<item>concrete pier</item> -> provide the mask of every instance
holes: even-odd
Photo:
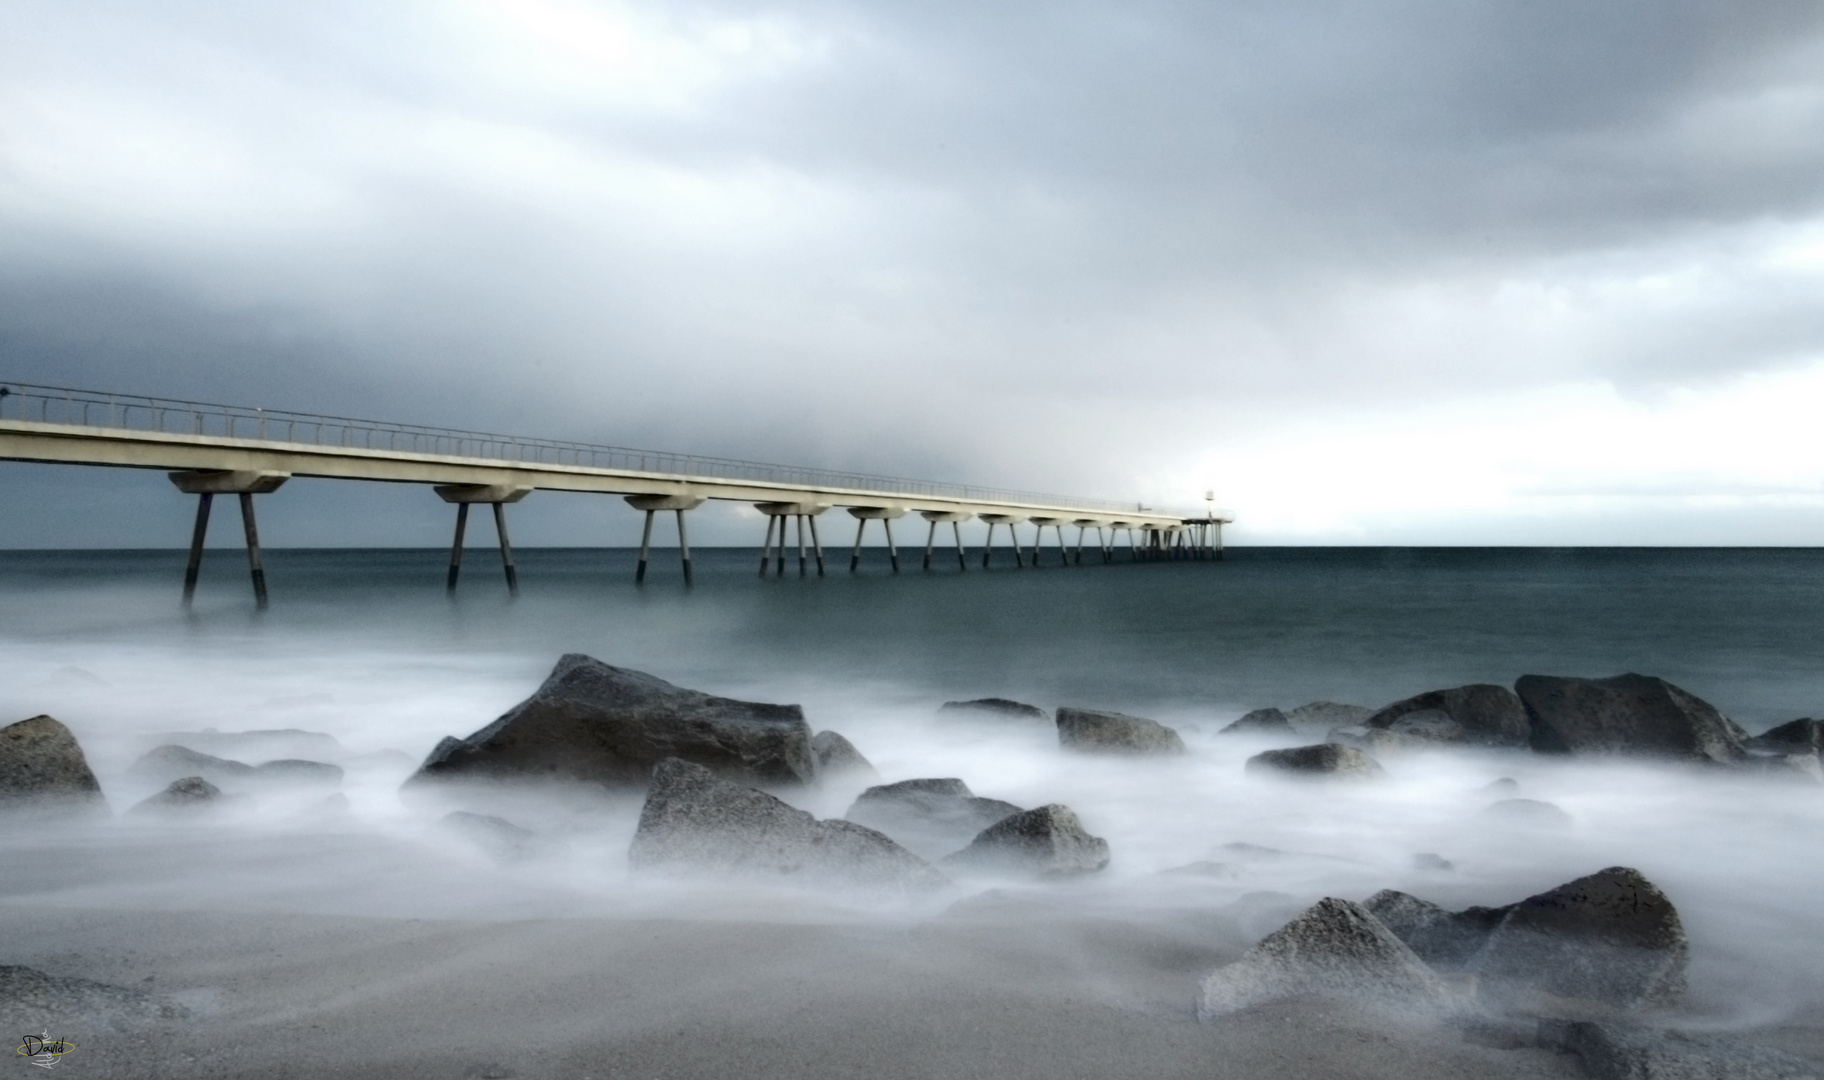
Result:
[[[636,572],[636,584],[643,583],[649,562],[653,517],[659,511],[673,511],[676,519],[682,576],[686,585],[692,584],[692,569],[686,528],[685,513],[702,505],[706,500],[702,497],[687,495],[652,495],[625,496],[625,501],[633,508],[644,512],[643,535]]]
[[[257,608],[264,609],[270,604],[261,554],[253,501],[255,494],[270,494],[290,479],[287,473],[256,470],[186,470],[168,474],[170,480],[182,493],[198,495],[198,506],[184,581],[183,604],[192,605],[200,569],[213,496],[217,494],[234,494],[238,496],[250,573]]]
[[[488,503],[492,508],[501,555],[503,572],[510,595],[518,595],[517,574],[507,530],[504,506],[521,501],[534,490],[529,486],[514,485],[456,484],[434,486],[433,490],[444,502],[456,505],[457,512],[450,564],[446,580],[446,591],[454,592],[458,581],[465,538],[469,505]]]
[[[878,520],[882,523],[888,548],[891,571],[896,574],[900,571],[899,559],[892,533],[892,522],[906,515],[908,511],[904,507],[884,506],[849,507],[847,512],[857,519],[858,524],[855,542],[851,557],[850,572],[854,573],[858,570],[865,529],[869,521]],[[928,541],[926,556],[926,569],[929,569],[930,545]],[[931,533],[927,540],[934,539],[936,522],[932,522]]]

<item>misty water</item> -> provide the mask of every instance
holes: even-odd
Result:
[[[627,916],[914,921],[997,884],[1061,910],[1142,921],[1161,912],[1226,911],[1240,945],[1325,894],[1361,899],[1382,888],[1399,888],[1450,906],[1505,903],[1613,864],[1633,865],[1668,891],[1693,937],[1694,1008],[1721,1025],[1767,1021],[1797,997],[1816,998],[1824,940],[1810,930],[1824,869],[1817,858],[1824,786],[1632,762],[1579,761],[1473,751],[1404,754],[1384,759],[1384,783],[1313,787],[1244,774],[1246,757],[1273,744],[1216,732],[1247,710],[1316,700],[1376,706],[1429,689],[1477,682],[1511,683],[1523,673],[1601,676],[1637,671],[1692,690],[1753,731],[1824,711],[1824,551],[1234,549],[1223,562],[956,571],[953,559],[895,576],[870,551],[861,574],[846,573],[846,551],[823,577],[757,578],[754,551],[697,551],[695,588],[678,581],[674,552],[657,555],[643,588],[625,550],[530,550],[519,553],[522,595],[510,600],[487,550],[471,551],[460,591],[446,596],[439,551],[276,551],[267,554],[273,606],[255,612],[243,565],[234,551],[211,552],[194,609],[179,605],[181,552],[11,552],[0,558],[0,720],[50,713],[75,730],[116,812],[106,824],[8,829],[1,903],[83,909],[271,911],[466,920]],[[684,686],[747,700],[801,703],[814,730],[837,729],[857,745],[887,779],[962,777],[976,793],[1028,806],[1062,801],[1112,845],[1113,863],[1103,874],[1050,883],[967,883],[929,903],[883,907],[877,900],[630,877],[625,852],[638,814],[638,799],[506,793],[401,798],[399,784],[441,737],[469,734],[530,694],[562,652],[582,652]],[[241,812],[207,821],[163,822],[121,813],[157,788],[130,767],[164,732],[282,729],[330,733],[345,769],[346,811],[322,806],[323,790],[257,790]],[[940,716],[943,701],[1004,696],[1147,715],[1179,729],[1191,754],[1174,760],[1109,759],[1060,752],[1050,725]],[[500,813],[540,834],[533,856],[505,867],[435,825],[453,807]],[[1521,796],[1557,804],[1571,818],[1568,828],[1484,816],[1486,787],[1510,777]],[[832,781],[818,790],[777,793],[821,817],[841,815],[863,785]],[[1452,865],[1438,870],[1414,860],[1431,853]]]

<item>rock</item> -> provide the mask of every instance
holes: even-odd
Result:
[[[449,835],[457,837],[497,859],[508,861],[521,859],[535,853],[538,843],[536,834],[501,817],[454,810],[439,820],[439,829]]]
[[[1439,714],[1456,725],[1462,741],[1471,745],[1523,749],[1529,747],[1530,725],[1525,707],[1519,697],[1506,687],[1488,684],[1477,684],[1455,688],[1430,691],[1384,707],[1360,722],[1365,726],[1376,729],[1391,729],[1404,718],[1423,713]]]
[[[1753,748],[1788,754],[1824,754],[1824,720],[1801,718],[1777,726],[1747,740],[1747,745]]]
[[[1678,914],[1669,899],[1636,869],[1613,867],[1511,905],[1469,967],[1484,983],[1545,992],[1561,997],[1593,999],[1623,1009],[1671,1004],[1684,992],[1688,945]]]
[[[1538,1023],[1537,1043],[1542,1046],[1576,1055],[1591,1080],[1816,1080],[1823,1071],[1805,1060],[1780,1051],[1721,1036],[1690,1034],[1674,1030],[1660,1031],[1629,1023],[1544,1019]]]
[[[223,791],[201,777],[192,776],[176,780],[160,792],[142,801],[131,808],[130,812],[135,814],[158,813],[187,813],[213,809],[224,801]]]
[[[1296,734],[1306,737],[1323,737],[1336,728],[1358,724],[1374,714],[1374,710],[1365,707],[1325,701],[1317,701],[1300,706],[1286,714],[1288,724]]]
[[[332,735],[293,728],[223,732],[212,729],[188,732],[170,732],[156,737],[159,743],[177,745],[219,757],[242,760],[304,759],[309,760],[339,760],[346,755],[345,747]]]
[[[1631,674],[1599,679],[1528,675],[1517,680],[1516,689],[1529,714],[1531,746],[1540,753],[1631,754],[1729,764],[1739,763],[1744,754],[1745,732],[1709,704],[1660,678]]]
[[[939,714],[980,714],[1008,718],[1029,719],[1048,722],[1052,719],[1042,708],[1008,699],[992,698],[945,702],[939,709]]]
[[[818,761],[820,773],[831,775],[846,774],[876,778],[880,775],[874,767],[848,739],[833,731],[822,731],[813,736],[812,747]]]
[[[1079,751],[1144,755],[1177,755],[1186,753],[1186,747],[1176,731],[1155,721],[1114,712],[1061,707],[1056,712],[1056,722],[1061,746]]]
[[[1533,799],[1516,798],[1497,801],[1484,809],[1481,816],[1509,823],[1541,828],[1568,829],[1575,823],[1569,814],[1553,803]]]
[[[934,859],[971,842],[980,832],[1023,809],[1005,801],[976,797],[962,780],[953,778],[908,780],[866,789],[844,815],[845,819],[883,833],[919,855]]]
[[[259,781],[292,785],[333,787],[340,785],[344,777],[344,770],[339,766],[322,762],[296,759],[281,759],[262,763],[253,768],[252,778]]]
[[[98,782],[90,768],[80,746],[68,728],[48,715],[41,715],[0,728],[0,809],[11,811],[26,810],[59,814],[107,813],[107,805]]]
[[[1770,752],[1757,748],[1750,748],[1740,764],[1745,768],[1772,776],[1804,781],[1815,784],[1824,782],[1824,762],[1819,755],[1811,753],[1784,753]]]
[[[1362,905],[1428,964],[1437,970],[1461,970],[1485,944],[1495,927],[1506,914],[1506,909],[1472,907],[1461,912],[1452,912],[1406,893],[1383,889]]]
[[[807,885],[847,884],[906,892],[939,889],[949,881],[932,866],[879,832],[844,820],[821,821],[765,793],[724,780],[704,766],[671,757],[655,766],[629,856],[630,865],[638,871],[714,872],[798,882]]]
[[[1245,768],[1249,774],[1278,774],[1305,778],[1326,777],[1356,780],[1378,778],[1386,774],[1376,760],[1357,748],[1331,743],[1317,745],[1266,751],[1248,758]]]
[[[1197,1003],[1198,1018],[1207,1022],[1260,1003],[1296,994],[1321,993],[1360,999],[1377,1006],[1403,1011],[1443,1009],[1449,1000],[1445,985],[1405,943],[1362,906],[1341,899],[1325,898],[1271,934],[1233,962],[1205,977]]]
[[[945,866],[988,871],[1002,870],[1049,877],[1069,876],[1099,871],[1108,865],[1110,857],[1108,841],[1088,833],[1073,810],[1063,804],[1052,804],[1010,815],[979,833],[967,847],[942,860]]]
[[[255,766],[239,761],[220,758],[179,745],[169,744],[154,748],[135,762],[128,771],[129,775],[162,783],[176,777],[195,776],[232,789],[259,783],[276,783],[333,787],[341,785],[345,772],[338,766],[321,762],[292,759],[280,759]]]
[[[180,1004],[160,995],[84,979],[53,976],[25,966],[0,966],[0,1023],[7,1023],[12,1033],[49,1031],[55,1038],[65,1026],[76,1020],[117,1033],[157,1022],[194,1020],[194,1015]]]
[[[1502,777],[1490,782],[1481,789],[1482,793],[1490,795],[1507,796],[1516,796],[1520,789],[1519,783],[1512,778]]]
[[[489,725],[464,739],[444,738],[411,780],[462,778],[565,780],[628,788],[645,787],[656,763],[671,757],[695,763],[742,784],[802,785],[816,780],[818,767],[810,730],[798,706],[752,703],[717,697],[678,687],[648,674],[617,668],[578,653],[562,657],[537,693]]]
[[[1248,734],[1291,735],[1293,730],[1285,714],[1279,709],[1270,707],[1253,710],[1220,730],[1217,734]]]
[[[1398,752],[1462,743],[1464,735],[1463,729],[1447,715],[1437,710],[1419,710],[1405,715],[1394,721],[1390,727],[1376,728],[1361,724],[1333,729],[1325,741],[1353,747],[1372,753]]]

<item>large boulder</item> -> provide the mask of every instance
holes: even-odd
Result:
[[[1062,877],[1094,872],[1105,868],[1111,859],[1107,841],[1089,834],[1074,811],[1062,804],[1052,804],[1010,815],[979,833],[967,847],[944,859],[944,865],[963,869]]]
[[[147,992],[84,979],[54,976],[25,966],[0,966],[0,1023],[10,1024],[11,1033],[47,1031],[56,1037],[73,1020],[117,1033],[151,1024],[196,1019],[189,1009],[168,998]]]
[[[1810,753],[1815,755],[1824,754],[1824,719],[1801,718],[1777,726],[1748,740],[1748,745],[1752,748],[1792,754]]]
[[[1042,722],[1051,721],[1051,716],[1040,707],[1003,698],[991,697],[989,698],[946,702],[939,709],[939,714],[964,715],[981,715],[1004,718],[1036,720]]]
[[[1824,1071],[1804,1059],[1776,1050],[1720,1035],[1656,1030],[1632,1023],[1547,1019],[1538,1023],[1537,1041],[1540,1046],[1576,1055],[1589,1080],[1816,1080]]]
[[[78,742],[68,728],[48,715],[41,715],[0,728],[0,810],[28,810],[55,813],[106,813],[107,806],[99,785]]]
[[[1386,773],[1374,758],[1357,748],[1333,743],[1265,751],[1249,758],[1245,766],[1247,773],[1259,775],[1273,774],[1301,778],[1329,778],[1355,780],[1375,779]]]
[[[175,780],[163,790],[133,806],[129,812],[135,814],[182,814],[213,810],[224,803],[225,797],[220,789],[202,777],[192,776]]]
[[[1746,733],[1711,705],[1663,679],[1635,674],[1625,674],[1603,679],[1526,675],[1517,680],[1516,689],[1529,714],[1531,746],[1537,751],[1551,753],[1644,755],[1733,765],[1743,759]]]
[[[1666,1005],[1678,1000],[1685,988],[1688,943],[1675,907],[1662,891],[1633,868],[1612,867],[1510,905],[1468,967],[1487,984],[1541,991],[1560,997],[1593,999],[1620,1008]]]
[[[845,819],[882,832],[911,850],[928,858],[937,858],[967,844],[983,830],[1022,810],[1019,806],[1004,801],[976,796],[962,780],[951,777],[910,780],[867,788],[844,815]]]
[[[1486,943],[1490,934],[1507,912],[1504,908],[1472,907],[1460,912],[1452,912],[1415,896],[1394,890],[1383,890],[1365,901],[1363,906],[1428,964],[1439,970],[1461,970]]]
[[[1297,994],[1320,993],[1359,999],[1390,1010],[1441,1009],[1448,1003],[1448,991],[1438,976],[1405,944],[1364,907],[1345,900],[1325,898],[1271,934],[1232,963],[1216,970],[1202,981],[1196,1012],[1201,1020],[1216,1019],[1263,1002]]]
[[[743,702],[681,688],[649,674],[618,668],[580,654],[564,655],[534,695],[486,727],[463,739],[445,738],[432,752],[412,779],[541,779],[588,782],[614,787],[643,788],[657,763],[671,757],[693,762],[740,783],[792,786],[813,782],[819,773],[811,732],[799,706]]]
[[[1373,714],[1374,710],[1361,706],[1325,701],[1316,701],[1297,707],[1286,714],[1288,723],[1295,733],[1304,737],[1324,737],[1334,729],[1361,723]]]
[[[1529,746],[1530,726],[1525,706],[1515,692],[1505,687],[1491,684],[1475,684],[1455,688],[1429,691],[1384,707],[1362,721],[1362,725],[1371,729],[1392,730],[1401,720],[1423,713],[1439,713],[1458,726],[1461,741],[1473,745],[1508,748],[1525,748]]]
[[[1401,752],[1461,744],[1465,737],[1464,728],[1440,710],[1420,710],[1398,717],[1389,727],[1377,728],[1361,724],[1335,729],[1328,734],[1325,741],[1350,746],[1371,753]]]
[[[704,766],[670,757],[655,766],[629,854],[630,866],[642,871],[712,872],[817,885],[842,884],[896,891],[921,891],[943,887],[948,881],[936,868],[877,831],[843,820],[822,821],[763,792],[727,781]]]
[[[1152,720],[1116,712],[1060,707],[1055,714],[1060,746],[1085,752],[1145,755],[1177,755],[1186,753],[1186,747],[1176,730]]]
[[[848,739],[835,731],[821,731],[812,736],[812,748],[817,760],[820,774],[832,776],[846,774],[853,777],[877,779],[879,774],[872,764]]]
[[[197,776],[229,789],[242,788],[257,784],[279,784],[333,787],[342,783],[344,772],[341,767],[323,762],[294,759],[269,761],[256,766],[199,752],[184,745],[160,745],[142,756],[128,770],[129,775],[140,779],[163,783],[175,778]]]
[[[1269,707],[1252,710],[1220,730],[1218,734],[1244,734],[1289,735],[1293,734],[1293,730],[1285,714],[1280,709]]]
[[[481,814],[465,811],[452,811],[439,820],[438,827],[443,834],[459,840],[499,861],[512,861],[522,859],[535,854],[539,847],[538,836],[530,830],[498,816]]]

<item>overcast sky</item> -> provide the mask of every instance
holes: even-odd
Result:
[[[573,0],[229,2],[10,0],[0,7],[0,379],[462,426],[1200,507],[1206,488],[1239,516],[1232,539],[1252,543],[1824,543],[1824,4],[1802,2],[1346,2],[590,3]],[[156,475],[0,463],[0,521],[3,545],[181,545],[189,507]],[[447,510],[415,490],[298,482],[270,499],[283,524],[269,544],[436,543]],[[635,515],[537,495],[520,508],[533,543],[594,543]],[[744,518],[707,515],[709,542],[742,540]]]

